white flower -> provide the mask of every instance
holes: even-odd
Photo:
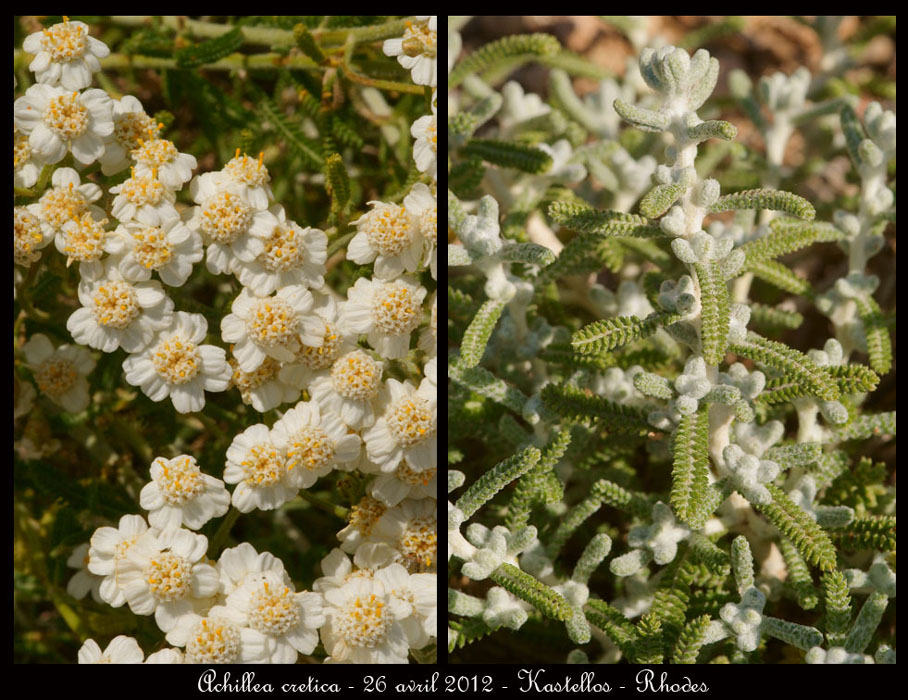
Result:
[[[354,333],[366,333],[370,345],[383,357],[390,359],[405,358],[409,350],[410,333],[419,326],[422,316],[421,306],[427,292],[424,288],[406,277],[390,282],[360,278],[348,290],[348,299],[341,311],[341,324]]]
[[[42,31],[30,34],[23,42],[23,50],[35,56],[28,68],[34,72],[38,83],[50,85],[60,85],[68,90],[80,90],[90,85],[93,72],[99,71],[101,67],[98,59],[109,55],[109,48],[102,42],[89,35],[88,26],[81,21],[70,21],[64,17],[64,22],[52,26]]]
[[[153,653],[148,656],[144,662],[146,664],[180,664],[184,663],[184,655],[180,649],[166,648]]]
[[[368,457],[385,472],[394,471],[402,459],[406,459],[412,469],[419,470],[437,468],[437,390],[429,379],[423,379],[418,389],[409,382],[402,383],[390,378],[386,384],[382,413],[373,426],[362,433]]]
[[[432,115],[426,115],[415,120],[410,129],[411,136],[416,139],[413,148],[413,155],[418,170],[437,179],[437,115],[436,98],[433,93],[432,108]]]
[[[77,599],[82,599],[90,592],[94,600],[99,603],[104,602],[100,595],[100,588],[103,578],[90,572],[87,568],[89,560],[89,544],[87,542],[75,547],[67,561],[67,566],[78,570],[68,582],[66,589],[67,593]]]
[[[75,311],[67,321],[67,328],[77,342],[107,352],[112,352],[120,347],[129,352],[140,352],[152,341],[155,332],[170,326],[173,312],[173,302],[165,294],[159,282],[153,280],[134,284],[121,279],[119,273],[110,266],[105,266],[105,274],[99,280],[89,281],[83,280],[78,289],[79,299],[83,306]]]
[[[225,607],[216,605],[204,616],[192,613],[181,617],[175,627],[165,636],[168,642],[179,647],[186,647],[182,663],[199,664],[256,663],[266,663],[268,659],[267,638],[258,631],[237,624],[224,617]]]
[[[71,168],[59,168],[53,172],[52,180],[53,188],[46,191],[35,205],[28,205],[28,210],[40,218],[45,233],[55,234],[63,229],[66,223],[76,220],[86,212],[92,213],[94,219],[103,219],[105,214],[102,209],[91,204],[102,196],[101,188],[92,182],[80,183],[79,173]]]
[[[228,595],[225,605],[211,610],[239,627],[249,628],[265,637],[267,663],[295,663],[299,653],[311,654],[318,642],[317,629],[325,624],[321,595],[306,591],[296,592],[285,576],[275,570],[266,570],[260,574],[251,576]]]
[[[243,187],[242,192],[245,198],[258,210],[267,209],[273,196],[269,183],[270,177],[267,168],[263,164],[263,153],[259,154],[258,160],[250,159],[245,153],[241,156],[238,148],[234,156],[219,172],[213,174],[220,185],[234,183]]]
[[[360,438],[354,434],[348,434],[347,428],[336,415],[326,412],[320,412],[318,404],[313,401],[299,403],[273,425],[271,435],[274,445],[286,455],[287,483],[294,488],[309,488],[318,478],[326,475],[340,464],[351,462],[359,456]]]
[[[382,583],[387,591],[400,602],[406,611],[402,614],[401,623],[408,640],[409,648],[420,649],[428,645],[431,639],[437,636],[437,576],[433,573],[422,573],[410,574],[402,565],[394,563],[376,572],[374,578]]]
[[[14,206],[14,263],[27,267],[39,259],[41,255],[39,251],[48,245],[54,238],[54,232],[47,227],[42,226],[42,222],[32,211],[38,205]]]
[[[279,371],[281,381],[300,389],[307,388],[313,377],[321,370],[330,368],[339,356],[356,348],[352,338],[344,334],[338,323],[338,304],[332,296],[313,292],[315,301],[311,312],[322,321],[324,330],[321,336],[322,344],[315,346],[302,343],[293,362],[284,363]]]
[[[429,325],[420,334],[418,342],[418,348],[430,356],[437,356],[437,293],[433,293],[432,297],[430,317]]]
[[[144,486],[140,493],[140,506],[148,512],[149,524],[162,530],[185,527],[196,531],[212,518],[224,515],[230,507],[230,496],[221,480],[201,472],[196,459],[188,455],[180,455],[171,459],[156,458],[150,468],[152,481]]]
[[[393,472],[379,474],[369,487],[369,493],[389,507],[395,506],[406,498],[413,499],[435,498],[437,493],[437,468],[427,469],[418,471],[411,468],[404,458],[397,466]]]
[[[224,482],[237,485],[232,496],[233,505],[242,513],[247,513],[256,508],[263,510],[272,510],[279,507],[295,496],[298,490],[287,484],[287,471],[285,454],[274,445],[267,427],[261,423],[248,428],[234,438],[226,453],[227,459],[224,474]]]
[[[369,201],[373,209],[355,221],[358,232],[350,242],[347,252],[348,259],[359,264],[367,264],[375,261],[374,271],[376,278],[389,280],[399,277],[404,271],[411,272],[415,271],[421,261],[424,243],[420,231],[419,222],[406,207],[377,201]]]
[[[111,252],[111,234],[105,227],[109,220],[93,206],[90,211],[85,211],[63,224],[62,229],[56,233],[54,242],[58,251],[67,256],[67,266],[76,261],[80,262],[79,269],[81,279],[96,279],[103,273],[104,267],[100,260],[104,252]]]
[[[283,207],[279,204],[255,217],[249,228],[249,233],[263,241],[264,248],[253,261],[245,261],[237,257],[232,264],[232,270],[243,285],[251,289],[259,296],[267,296],[277,289],[291,285],[300,285],[306,288],[321,288],[324,284],[325,264],[327,257],[327,236],[322,230],[308,227],[303,228],[294,222],[287,220]]]
[[[159,181],[166,187],[172,190],[180,190],[184,184],[192,179],[192,172],[198,165],[195,157],[189,154],[180,153],[173,142],[159,138],[154,138],[147,140],[140,140],[138,147],[131,151],[131,157],[136,163],[135,174],[141,177],[156,174]]]
[[[437,503],[434,498],[419,500],[405,500],[395,507],[387,509],[376,522],[369,535],[369,541],[389,544],[396,552],[395,561],[405,566],[409,572],[423,572],[433,569],[437,562]]]
[[[149,529],[145,519],[139,515],[126,515],[120,518],[117,529],[109,526],[98,528],[91,537],[90,543],[88,569],[91,573],[104,577],[99,589],[99,593],[102,599],[113,607],[121,607],[127,601],[117,581],[117,567],[138,538]]]
[[[201,344],[207,333],[207,321],[203,315],[179,311],[175,313],[169,327],[158,332],[146,348],[140,352],[132,354],[123,363],[126,380],[132,385],[141,387],[143,392],[154,401],[161,401],[169,396],[178,413],[201,412],[205,403],[204,391],[218,392],[227,390],[232,374],[226,360],[226,351],[216,346]]]
[[[78,664],[86,664],[114,663],[119,664],[142,664],[144,657],[143,652],[134,638],[123,635],[119,635],[113,639],[102,653],[98,644],[92,639],[87,639],[78,652]]]
[[[342,355],[332,363],[330,370],[318,371],[309,384],[308,389],[310,394],[323,408],[340,416],[345,423],[352,428],[358,429],[372,425],[375,420],[374,410],[378,400],[383,369],[383,364],[370,356],[362,350],[356,349]]]
[[[375,525],[387,509],[384,504],[372,497],[367,495],[360,499],[358,503],[350,507],[348,518],[348,525],[339,531],[337,536],[341,543],[340,548],[346,552],[357,552],[360,547],[370,535]]]
[[[199,206],[195,207],[186,222],[188,226],[201,232],[207,247],[206,266],[214,275],[231,271],[236,261],[253,262],[266,249],[261,237],[268,229],[263,225],[268,221],[265,212],[257,209],[247,198],[248,192],[244,185],[222,179],[218,173],[206,173],[191,180],[190,191],[193,199]],[[252,227],[259,224],[254,234]]]
[[[116,195],[111,206],[111,214],[122,223],[135,220],[150,226],[160,226],[171,220],[179,220],[180,216],[174,205],[175,199],[174,191],[165,186],[156,176],[155,171],[141,176],[132,169],[130,178],[118,185],[110,188],[109,192]]]
[[[119,271],[127,281],[144,281],[151,278],[152,271],[156,271],[164,284],[176,287],[182,286],[191,274],[194,263],[199,262],[204,254],[200,235],[177,219],[169,218],[156,227],[134,220],[119,226],[107,249],[119,258]]]
[[[159,628],[166,633],[172,630],[182,616],[198,611],[218,590],[219,578],[214,567],[202,561],[208,546],[207,538],[184,529],[176,529],[157,534],[151,530],[139,536],[117,567],[117,578],[132,612],[138,615],[154,615]]]
[[[35,159],[29,144],[29,136],[21,132],[14,124],[14,187],[19,188],[30,188],[36,184],[40,172],[39,163]]]
[[[266,357],[265,361],[257,368],[251,372],[245,372],[240,369],[238,361],[233,356],[227,360],[232,371],[232,385],[239,389],[243,402],[248,405],[252,405],[258,412],[263,413],[279,405],[297,400],[300,395],[300,389],[284,381],[281,376],[281,363],[271,357]]]
[[[29,134],[29,144],[34,154],[43,161],[51,164],[60,162],[69,150],[80,164],[89,165],[100,157],[104,151],[103,138],[110,135],[113,130],[111,99],[104,90],[90,89],[81,93],[47,85],[37,84],[30,87],[14,104],[15,124],[24,132]]]
[[[393,560],[394,552],[388,545],[379,543],[369,543],[358,547],[351,562],[349,554],[338,548],[333,549],[320,563],[323,576],[315,580],[313,584],[313,590],[324,594],[325,591],[342,586],[349,581],[356,578],[372,578],[377,570],[388,565]]]
[[[262,298],[256,297],[244,288],[232,304],[232,312],[223,318],[221,324],[222,339],[227,343],[234,343],[233,352],[244,372],[252,372],[260,366],[268,356],[283,362],[293,362],[302,342],[316,347],[321,344],[324,325],[320,318],[309,313],[313,309],[314,300],[312,294],[302,286],[294,285],[282,288],[273,296]]]
[[[105,138],[105,151],[100,159],[103,175],[113,175],[129,167],[133,162],[129,154],[140,146],[140,140],[152,140],[157,138],[161,126],[145,113],[140,101],[135,96],[128,95],[112,102],[112,114],[114,129],[110,136]]]
[[[371,664],[384,663],[407,664],[408,640],[400,619],[407,615],[407,607],[397,598],[391,595],[382,582],[372,578],[352,578],[342,586],[324,591],[327,622],[320,630],[322,642],[329,656],[324,663]]]
[[[23,347],[26,359],[34,371],[36,381],[42,393],[71,413],[77,413],[86,409],[90,401],[88,382],[86,376],[95,368],[95,361],[85,348],[65,344],[55,349],[48,337],[40,333],[33,335]]]
[[[419,85],[428,85],[433,87],[437,85],[437,62],[436,58],[437,46],[437,16],[416,16],[416,22],[407,22],[406,29],[402,38],[385,40],[382,51],[389,56],[396,56],[399,64],[410,71],[413,82]]]
[[[433,279],[437,279],[437,199],[424,183],[416,183],[404,199],[404,205],[416,220],[425,250],[422,263],[428,265]]]
[[[250,543],[244,542],[236,546],[223,550],[216,565],[220,578],[220,593],[226,597],[249,578],[266,571],[277,571],[289,582],[283,564],[280,559],[268,552],[258,553]]]

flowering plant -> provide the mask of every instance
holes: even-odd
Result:
[[[15,402],[15,521],[16,661],[100,663],[427,663],[436,659],[436,315],[435,16],[410,17],[247,17],[235,22],[174,17],[17,18],[14,120]]]

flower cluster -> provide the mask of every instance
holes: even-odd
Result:
[[[156,403],[169,399],[178,414],[198,414],[207,426],[206,393],[237,390],[243,405],[278,416],[238,431],[216,465],[188,446],[153,459],[137,500],[147,515],[123,515],[116,526],[101,526],[67,561],[76,570],[67,590],[153,619],[171,647],[150,655],[143,663],[293,663],[323,645],[326,663],[409,663],[410,654],[434,645],[436,633],[437,311],[433,288],[437,273],[437,96],[426,87],[426,115],[407,125],[412,141],[412,178],[394,199],[369,201],[369,209],[352,222],[344,253],[330,261],[329,238],[339,234],[294,222],[277,198],[263,152],[251,157],[240,150],[219,170],[196,174],[200,162],[163,137],[164,125],[148,116],[136,96],[113,97],[90,84],[108,50],[84,23],[65,19],[24,41],[36,80],[15,103],[15,186],[33,188],[42,169],[53,172],[39,201],[14,209],[15,263],[25,269],[41,263],[41,252],[52,240],[68,266],[78,261],[78,304],[65,325],[77,345],[55,346],[46,335],[34,333],[22,350],[40,391],[70,414],[84,411],[92,402],[86,377],[97,363],[89,349],[109,354],[123,350],[122,377]],[[221,550],[227,532],[239,514],[280,509],[294,499],[331,508],[308,490],[335,471],[352,484],[352,507],[332,510],[346,519],[309,590],[298,590],[280,558],[245,543]],[[384,51],[410,70],[416,84],[436,87],[436,18],[426,16],[407,23],[403,38],[385,41]],[[201,312],[185,291],[204,258],[204,268],[234,294],[228,308]],[[119,636],[104,650],[92,639],[79,652],[79,663],[142,663],[145,656],[133,638]],[[345,291],[325,282],[332,266],[345,259],[362,271]],[[198,530],[226,515],[212,541]],[[91,175],[99,170],[106,178],[122,174],[104,191]]]

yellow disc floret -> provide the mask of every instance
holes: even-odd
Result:
[[[338,394],[345,398],[360,400],[368,400],[376,395],[380,384],[382,371],[380,365],[361,350],[354,350],[342,356],[335,361],[332,367],[331,374],[333,385]]]
[[[171,460],[159,458],[155,461],[162,467],[162,474],[156,481],[161,492],[167,502],[172,505],[179,505],[198,496],[203,491],[205,486],[201,471],[195,459],[190,456],[184,455]]]
[[[248,616],[249,626],[260,633],[272,636],[280,636],[286,634],[298,625],[301,619],[301,609],[293,590],[288,586],[281,584],[270,583],[266,580],[262,582],[260,587],[251,596]]]
[[[380,253],[386,255],[396,255],[400,253],[412,242],[415,232],[414,222],[412,217],[405,207],[394,204],[380,203],[377,207],[364,216],[357,224],[360,230],[365,232],[371,247]]]
[[[254,486],[270,486],[276,484],[284,477],[286,470],[284,455],[269,443],[261,443],[253,446],[241,464],[245,471],[247,483]]]
[[[376,328],[382,332],[392,334],[402,334],[412,332],[420,323],[420,305],[414,292],[402,284],[395,282],[380,285],[375,294],[371,309]]]
[[[35,375],[38,385],[42,392],[53,398],[57,398],[71,389],[79,375],[71,360],[57,357],[46,360],[37,368]]]
[[[169,552],[163,552],[151,558],[145,572],[145,580],[153,596],[160,601],[165,602],[182,599],[190,591],[191,568],[189,563],[181,557]]]
[[[103,247],[107,232],[104,227],[107,223],[107,219],[96,221],[90,212],[85,212],[75,218],[63,228],[64,252],[71,261],[87,262],[100,259],[104,252]]]
[[[260,346],[271,346],[284,345],[298,337],[299,317],[288,301],[278,297],[253,300],[246,321],[246,328],[252,340]]]
[[[260,153],[258,160],[253,159],[244,154],[241,157],[238,150],[236,156],[224,166],[223,171],[227,174],[234,180],[252,186],[261,186],[267,184],[270,180],[267,168],[263,166],[263,153]]]
[[[240,649],[240,630],[234,623],[218,618],[204,618],[195,624],[191,631],[185,647],[186,661],[191,663],[202,664],[223,664],[236,662]]]
[[[79,98],[79,92],[73,92],[51,98],[43,114],[44,124],[59,137],[64,140],[71,140],[77,138],[88,128],[89,120],[89,114],[88,110]]]
[[[173,250],[173,245],[168,239],[166,232],[161,227],[149,227],[132,232],[133,244],[133,253],[138,263],[148,269],[160,269],[171,261]]]
[[[38,259],[40,255],[38,249],[44,239],[39,219],[24,207],[14,207],[14,261],[18,264],[26,266]]]
[[[403,554],[405,566],[412,572],[423,571],[431,567],[436,560],[437,552],[437,526],[434,518],[415,518],[407,523],[406,527],[398,543],[397,549]]]
[[[326,465],[333,458],[335,445],[333,440],[320,428],[316,426],[308,426],[292,434],[287,449],[287,470],[293,470],[297,465],[309,471],[318,470]]]
[[[106,282],[99,287],[92,298],[96,320],[100,325],[117,329],[125,329],[141,312],[136,291],[133,286],[127,282],[114,280]]]
[[[390,406],[386,418],[391,435],[397,444],[403,447],[409,447],[418,443],[434,434],[436,429],[436,417],[429,402],[415,393],[411,395],[400,399]]]
[[[231,244],[241,235],[246,232],[251,221],[252,215],[252,209],[240,197],[229,192],[220,192],[210,198],[201,206],[200,217],[201,229],[216,242],[225,245]]]
[[[87,203],[81,192],[71,184],[49,190],[40,198],[39,203],[42,217],[53,229],[61,229],[65,223],[75,218],[85,211]]]
[[[272,231],[271,235],[265,241],[265,250],[261,257],[262,265],[271,272],[280,272],[299,267],[304,261],[302,242],[300,232],[292,223],[279,223]]]
[[[322,346],[314,347],[303,344],[297,354],[297,361],[311,369],[324,369],[331,366],[336,358],[342,341],[342,337],[336,326],[326,321]]]
[[[382,642],[393,622],[393,618],[386,605],[373,594],[358,596],[350,599],[345,605],[336,619],[337,633],[345,640],[348,645],[370,648],[374,647]]]
[[[376,522],[387,509],[385,505],[376,499],[367,495],[362,498],[359,502],[351,507],[348,516],[348,522],[364,536],[368,536],[372,530]]]
[[[59,63],[71,61],[82,57],[87,47],[87,29],[83,24],[65,22],[51,26],[43,31],[41,39],[42,46],[45,51],[49,52],[53,61]]]
[[[170,141],[165,139],[155,139],[146,141],[140,138],[138,147],[133,150],[131,154],[133,159],[138,163],[146,165],[151,168],[155,168],[173,161],[179,154],[178,150],[174,144]]]
[[[130,202],[137,206],[148,205],[157,205],[166,192],[164,185],[158,180],[155,173],[151,175],[134,175],[122,183],[120,193],[123,196]]]

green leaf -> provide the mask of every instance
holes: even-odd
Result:
[[[343,160],[339,154],[335,153],[327,158],[325,162],[325,169],[326,189],[331,196],[332,200],[332,212],[339,213],[344,209],[350,198],[350,185],[348,173],[344,165]]]
[[[467,389],[482,395],[504,406],[515,413],[521,415],[528,398],[517,389],[480,366],[470,367],[464,367],[456,353],[453,357],[449,356],[448,369],[448,376],[451,380]]]
[[[589,206],[572,202],[556,201],[549,206],[548,215],[556,222],[567,228],[581,232],[613,236],[663,237],[666,235],[657,224],[642,216],[609,210],[597,210]]]
[[[319,146],[303,135],[299,127],[290,120],[264,92],[257,88],[252,91],[256,94],[256,108],[262,118],[268,121],[279,134],[290,148],[296,153],[311,167],[315,170],[321,171],[324,163]]]
[[[730,305],[727,286],[717,261],[694,265],[700,285],[702,310],[701,315],[701,344],[702,354],[707,364],[717,366],[724,361],[727,347],[730,321]]]
[[[539,461],[541,454],[539,450],[533,447],[528,447],[515,455],[499,463],[487,471],[464,492],[456,503],[456,507],[460,509],[468,519],[483,505],[492,498],[508,484],[526,473]]]
[[[573,610],[566,600],[556,591],[525,572],[510,564],[503,563],[491,574],[490,578],[503,588],[531,605],[546,616],[561,621],[567,621],[573,617]]]
[[[764,338],[749,331],[744,341],[730,345],[729,350],[734,353],[750,359],[760,364],[778,370],[786,377],[808,389],[815,396],[828,402],[840,399],[840,393],[833,378],[826,371],[807,356],[781,343]]]
[[[695,664],[699,652],[706,640],[706,632],[710,622],[710,615],[701,615],[688,621],[681,632],[673,651],[672,662],[676,664]]]
[[[491,334],[507,302],[495,300],[486,300],[477,312],[464,334],[460,349],[461,355],[460,366],[466,368],[475,367],[480,361],[487,345]]]
[[[666,311],[652,312],[644,319],[632,316],[600,320],[586,326],[572,335],[572,346],[577,352],[585,354],[608,352],[618,347],[647,337],[655,333],[660,327],[674,323],[682,319],[681,315]]]
[[[744,243],[739,249],[745,253],[745,262],[741,272],[752,270],[756,264],[781,256],[808,246],[816,242],[825,242],[843,240],[845,235],[834,226],[820,222],[805,222],[784,218],[775,218],[771,223],[772,232],[759,238]]]
[[[643,215],[652,218],[657,218],[663,215],[683,194],[689,188],[685,185],[676,183],[668,185],[658,185],[654,187],[644,196],[639,205],[640,210]]]
[[[672,474],[671,504],[676,516],[695,530],[703,527],[709,515],[705,508],[706,502],[705,496],[709,482],[709,459],[708,452],[709,432],[708,405],[703,401],[696,413],[684,415],[672,436],[673,467]]]
[[[520,170],[527,173],[538,174],[548,171],[552,165],[552,157],[543,150],[522,144],[488,139],[472,139],[460,150],[465,156],[478,158],[498,166]]]
[[[813,206],[804,198],[789,192],[765,189],[754,189],[731,194],[720,197],[710,208],[710,212],[719,212],[731,210],[752,209],[760,210],[765,209],[781,211],[805,220],[812,220],[815,216],[816,212]]]
[[[807,561],[825,571],[834,570],[836,562],[836,550],[829,537],[806,512],[793,502],[783,490],[771,483],[766,485],[772,496],[772,501],[767,505],[753,504],[755,508],[763,512],[780,531],[794,543],[800,553]]]
[[[855,298],[857,309],[863,325],[871,367],[880,375],[886,374],[891,370],[892,362],[892,348],[889,330],[883,321],[881,310],[874,297],[868,296]]]
[[[469,74],[483,71],[501,62],[510,57],[526,55],[535,56],[552,56],[561,52],[561,46],[557,38],[549,34],[537,33],[534,34],[510,35],[485,45],[458,63],[450,74],[448,80],[448,88],[453,89]]]
[[[236,51],[243,43],[243,34],[240,27],[236,27],[222,35],[193,46],[177,50],[174,55],[178,66],[185,69],[195,68],[218,61]]]
[[[563,418],[580,422],[585,422],[591,419],[599,419],[604,421],[608,429],[618,432],[643,432],[649,429],[646,411],[616,403],[602,397],[587,394],[581,389],[568,385],[549,384],[542,389],[542,400],[547,407]]]

